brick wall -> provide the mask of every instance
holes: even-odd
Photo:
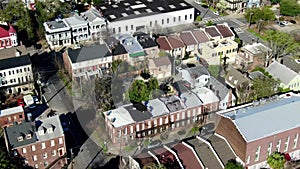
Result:
[[[19,125],[22,121],[26,120],[25,119],[24,112],[20,112],[12,114],[5,116],[1,116],[0,119],[0,125],[1,127],[5,127],[13,125],[14,122],[18,122]]]

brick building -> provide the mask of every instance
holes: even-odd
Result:
[[[25,120],[24,111],[22,107],[23,106],[17,106],[19,107],[8,108],[0,111],[0,125],[1,127],[5,127],[13,125],[13,123],[17,122],[19,124],[23,121]]]
[[[6,146],[11,155],[18,157],[24,160],[24,164],[36,168],[45,168],[53,166],[55,162],[55,168],[60,168],[67,163],[66,158],[64,158],[66,151],[65,139],[60,121],[58,116],[53,116],[48,118],[32,122],[26,122],[19,124],[15,124],[9,127],[5,128],[5,136]]]
[[[286,156],[290,156],[292,160],[296,160],[300,159],[300,144],[298,144],[300,129],[300,123],[298,109],[300,105],[300,94],[289,94],[287,95],[283,95],[271,98],[267,100],[261,100],[260,102],[256,102],[230,109],[219,113],[219,117],[220,119],[219,124],[216,129],[216,132],[226,138],[232,148],[247,168],[252,169],[268,167],[267,160],[268,155],[275,151],[278,151],[285,154]]]
[[[16,30],[11,26],[0,25],[0,49],[9,48],[15,46],[17,46],[18,45],[17,38]]]

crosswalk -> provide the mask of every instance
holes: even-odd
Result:
[[[207,23],[209,21],[215,22],[222,21],[225,19],[222,17],[214,18],[209,17],[205,18],[201,21]]]
[[[231,21],[239,25],[240,26],[245,26],[245,23],[242,22],[234,18],[233,18],[229,20],[231,20]]]

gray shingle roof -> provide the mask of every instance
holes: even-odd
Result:
[[[286,66],[297,73],[300,73],[300,63],[296,62],[296,60],[294,58],[290,57],[283,57],[282,60],[284,65]]]
[[[111,56],[111,54],[106,44],[94,44],[96,45],[82,47],[82,48],[71,50],[73,49],[68,49],[68,53],[70,58],[72,62],[72,63],[76,63],[85,61],[97,59],[105,57]]]
[[[88,22],[87,21],[77,14],[74,14],[76,15],[66,18],[65,17],[65,21],[70,25],[70,27],[86,24],[87,26]]]
[[[219,100],[223,100],[227,95],[229,91],[227,87],[226,88],[226,84],[223,84],[212,76],[210,78],[210,85],[212,85],[211,88],[212,86],[212,90],[217,91],[218,91],[218,97],[221,99]]]
[[[0,60],[0,70],[2,70],[12,68],[28,65],[31,65],[31,62],[28,55],[22,55],[24,56],[14,57],[13,57],[5,59]]]
[[[240,132],[247,142],[253,141],[273,135],[279,133],[296,128],[296,127],[300,127],[300,115],[298,110],[300,106],[300,95],[295,95],[288,98],[284,98],[280,100],[276,101],[271,101],[265,104],[258,106],[247,107],[231,111],[224,114],[223,115],[228,118],[235,117],[233,122],[237,127]],[[252,123],[255,122],[255,125]]]
[[[139,104],[124,106],[124,107],[129,113],[132,118],[135,122],[139,122],[147,120],[151,118],[152,116],[152,115],[142,103],[137,103]]]
[[[279,79],[282,83],[287,84],[297,76],[298,74],[289,68],[284,65],[283,65],[276,61],[273,62],[273,63],[269,65],[269,67],[265,70],[268,72],[275,78]]]

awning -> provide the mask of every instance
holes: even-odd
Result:
[[[143,51],[135,53],[133,53],[129,54],[130,57],[134,57],[145,56],[145,52]]]

